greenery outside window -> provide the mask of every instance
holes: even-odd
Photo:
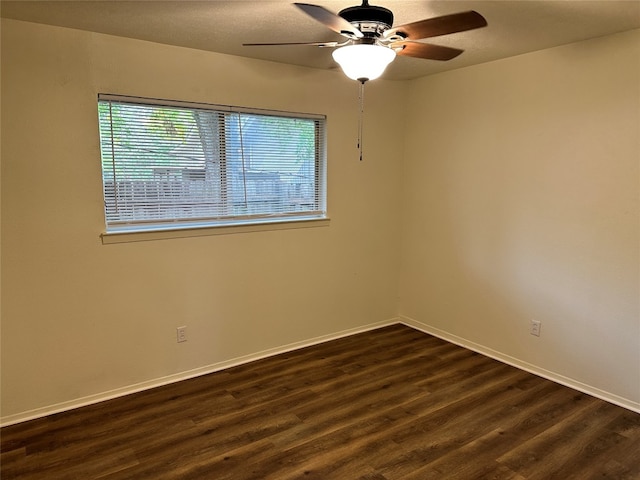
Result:
[[[325,116],[302,114],[99,94],[98,103],[103,184],[107,233],[263,223],[325,218],[325,165],[326,161]]]

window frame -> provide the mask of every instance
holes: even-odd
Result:
[[[291,228],[326,225],[328,220],[326,205],[327,183],[326,170],[327,166],[326,115],[283,111],[224,105],[100,93],[98,97],[98,108],[101,103],[108,102],[147,106],[173,107],[196,111],[211,111],[223,116],[230,114],[243,114],[309,120],[314,122],[313,160],[314,190],[314,209],[294,213],[280,212],[250,216],[228,215],[196,219],[185,216],[169,220],[153,221],[109,221],[107,210],[108,201],[103,148],[104,140],[100,131],[100,157],[102,184],[102,193],[105,207],[104,212],[105,230],[102,235],[103,243],[114,243],[104,239],[114,236],[122,236],[136,240],[145,239],[150,233],[152,238],[169,238],[272,229]],[[230,172],[226,165],[227,152],[220,152],[220,165],[224,167],[217,180],[221,181]],[[226,147],[222,143],[218,134],[218,147],[223,151]],[[222,135],[226,134],[228,128],[225,122]],[[113,144],[113,133],[107,144]],[[115,165],[115,160],[107,160]],[[99,132],[102,127],[99,120]],[[246,148],[241,142],[241,149]],[[111,156],[115,155],[112,147]]]

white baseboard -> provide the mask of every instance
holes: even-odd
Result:
[[[405,316],[395,318],[302,341],[289,344],[217,363],[115,389],[0,418],[0,427],[7,426],[101,402],[157,387],[204,375],[261,359],[356,334],[398,323],[402,324],[523,370],[638,413],[640,413],[640,403],[613,394],[575,380],[541,368],[497,351]]]
[[[638,413],[640,413],[640,403],[625,398],[583,383],[576,380],[536,366],[487,347],[449,333],[405,316],[399,316],[400,323],[476,352],[504,363],[560,384]]]
[[[0,418],[0,427],[7,426],[101,402],[157,387],[204,375],[261,359],[348,336],[399,323],[398,317],[388,320],[366,325],[281,346],[190,370],[142,382],[108,391],[71,400],[40,408],[6,416]]]

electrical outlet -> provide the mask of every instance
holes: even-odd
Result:
[[[186,326],[182,326],[177,328],[177,341],[178,343],[187,341],[187,328]]]
[[[530,327],[530,334],[536,336],[540,337],[541,326],[541,322],[537,320],[531,320]]]

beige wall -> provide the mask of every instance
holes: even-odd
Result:
[[[406,322],[530,368],[577,384],[634,407],[640,406],[639,242],[638,229],[639,32],[630,32],[407,82],[372,81],[366,94],[366,161],[357,162],[357,85],[338,73],[293,67],[53,27],[2,20],[2,417],[9,421],[167,379],[285,346],[393,320],[399,312]],[[102,245],[103,220],[96,108],[97,92],[116,93],[327,114],[328,118],[328,204],[331,223],[326,227]],[[174,328],[183,324],[189,327],[189,342],[177,345]],[[528,335],[529,318],[543,321],[541,338]]]
[[[219,363],[275,348],[395,318],[398,257],[398,184],[397,153],[402,145],[401,126],[374,120],[401,117],[403,85],[381,82],[368,86],[366,161],[357,161],[357,84],[334,72],[293,67],[53,27],[2,20],[2,414],[5,418]],[[97,92],[103,92],[326,114],[328,118],[328,205],[330,226],[107,245],[102,245],[100,235],[104,228],[96,108]],[[189,342],[176,344],[175,327],[188,325]]]
[[[519,365],[606,396],[625,405],[640,409],[639,160],[640,156],[640,31],[632,31],[424,78],[411,83],[402,189],[403,232],[399,312],[407,322]],[[528,333],[530,319],[542,321],[542,334],[538,339]]]

